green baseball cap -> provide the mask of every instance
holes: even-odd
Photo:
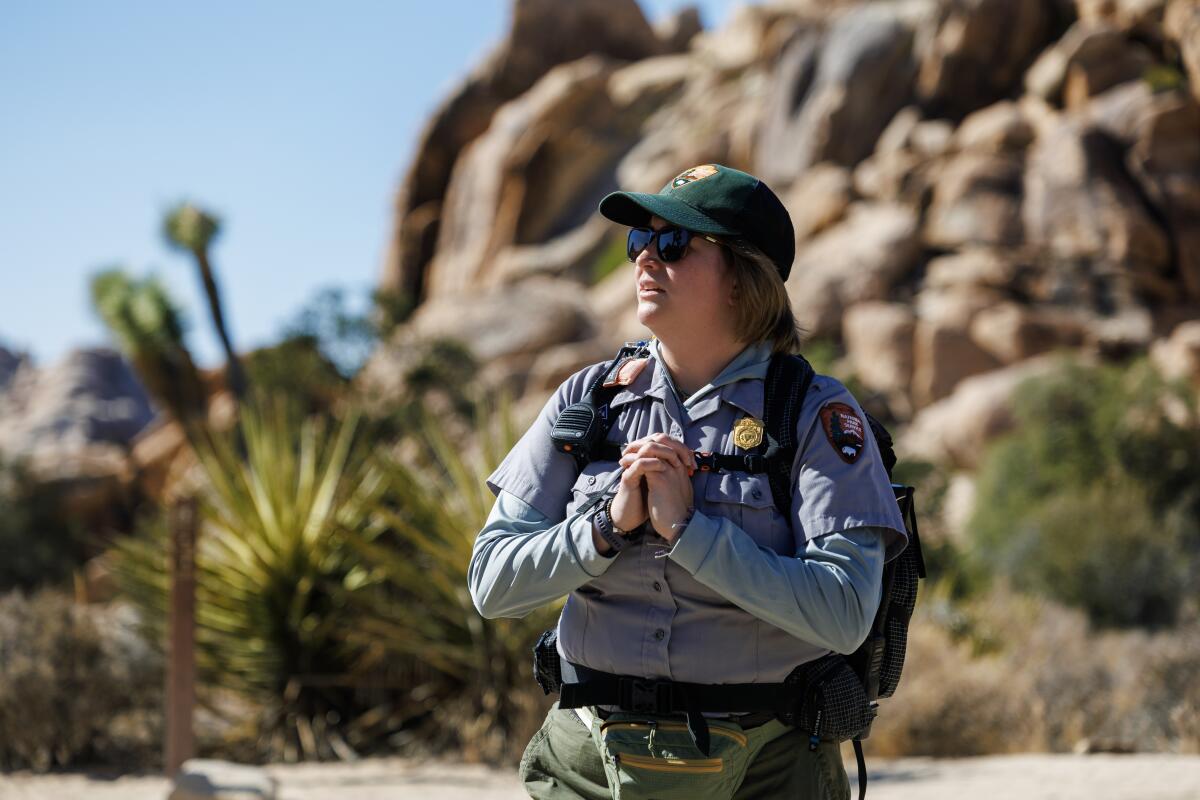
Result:
[[[782,279],[787,280],[795,254],[795,236],[790,216],[780,200],[763,181],[747,173],[718,164],[705,164],[687,170],[675,177],[656,194],[618,191],[607,195],[599,204],[600,213],[612,221],[632,227],[647,227],[651,216],[657,216],[673,224],[695,232],[745,240],[765,253],[775,265]]]

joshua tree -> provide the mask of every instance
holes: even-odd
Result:
[[[92,303],[98,314],[118,341],[152,395],[167,410],[189,431],[195,423],[202,423],[206,408],[206,394],[189,352],[183,341],[183,331],[178,311],[160,284],[152,278],[135,281],[118,267],[94,275],[91,284]]]
[[[213,323],[226,355],[227,363],[226,367],[228,384],[235,397],[241,400],[245,392],[245,378],[239,362],[234,352],[224,320],[216,278],[208,254],[209,246],[220,230],[220,222],[218,218],[189,203],[183,203],[168,213],[164,223],[164,232],[169,244],[192,255],[195,259],[206,294]]]

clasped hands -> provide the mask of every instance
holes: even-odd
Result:
[[[672,544],[682,532],[682,524],[693,505],[693,491],[691,477],[697,467],[694,453],[682,442],[659,432],[629,443],[624,449],[619,463],[624,469],[617,492],[612,501],[611,516],[614,525],[621,530],[632,530],[648,520],[656,532]]]

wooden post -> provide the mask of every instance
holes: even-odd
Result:
[[[193,711],[195,704],[195,659],[194,654],[195,606],[195,552],[198,523],[198,512],[196,499],[190,497],[176,501],[169,510],[170,550],[170,571],[171,575],[169,607],[165,713],[166,719],[164,767],[168,778],[176,775],[185,761],[194,755]]]

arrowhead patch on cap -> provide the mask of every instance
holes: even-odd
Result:
[[[850,464],[855,462],[865,447],[865,428],[864,424],[853,408],[843,403],[831,403],[820,409],[820,417],[823,429],[831,445],[843,461]]]
[[[691,182],[698,181],[716,174],[718,170],[716,166],[712,164],[707,164],[694,167],[682,173],[673,180],[671,184],[672,188],[677,188],[685,185]]]

